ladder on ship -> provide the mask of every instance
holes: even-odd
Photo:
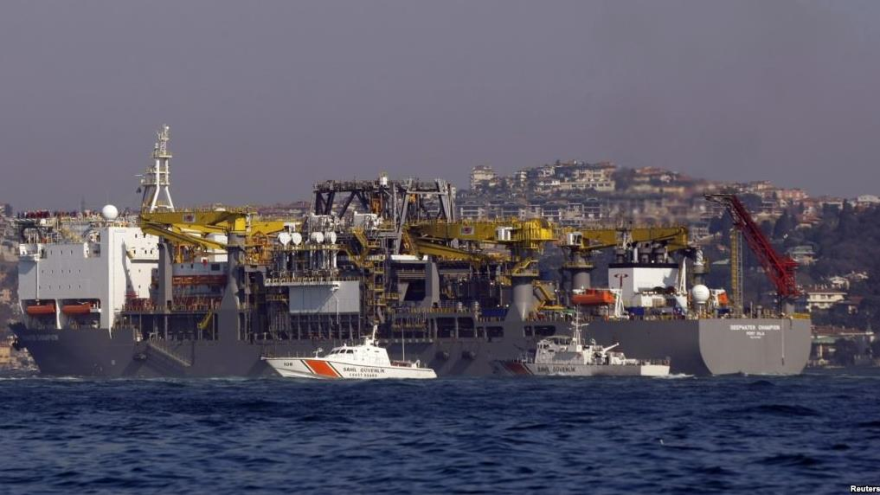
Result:
[[[149,356],[154,354],[171,361],[177,365],[187,368],[192,366],[192,359],[186,356],[178,350],[173,348],[165,341],[153,338],[148,340],[147,355]]]

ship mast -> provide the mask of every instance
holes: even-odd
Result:
[[[172,156],[168,148],[168,142],[170,138],[170,129],[169,125],[163,125],[161,130],[157,132],[157,139],[152,154],[153,164],[141,178],[141,188],[143,193],[141,211],[147,213],[152,213],[158,211],[174,211],[174,207],[170,192],[170,161]]]

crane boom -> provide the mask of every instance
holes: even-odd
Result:
[[[563,229],[564,236],[560,239],[564,247],[584,252],[597,251],[615,247],[621,245],[623,237],[627,238],[631,242],[641,243],[646,242],[652,242],[663,243],[670,252],[686,249],[690,247],[687,228],[683,226],[675,226],[649,227],[623,227],[619,228],[607,227],[575,229]]]
[[[788,299],[798,296],[800,292],[797,286],[795,275],[797,264],[794,260],[787,256],[780,255],[774,248],[766,236],[754,220],[745,206],[735,194],[712,194],[704,196],[707,200],[723,205],[731,217],[734,225],[742,234],[753,253],[754,252],[768,277],[775,286],[777,294],[780,299]]]

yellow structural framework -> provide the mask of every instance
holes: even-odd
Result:
[[[668,251],[673,252],[689,247],[687,227],[682,226],[668,226],[664,227],[642,227],[606,228],[563,229],[561,243],[564,247],[586,253],[616,247],[627,241],[639,243],[646,242],[660,242],[665,244]],[[567,244],[570,233],[580,234],[578,244]]]
[[[180,211],[144,213],[140,214],[141,228],[145,233],[158,236],[174,244],[191,246],[207,249],[221,250],[227,248],[225,243],[204,237],[209,234],[227,235],[234,234],[245,236],[247,245],[254,236],[264,237],[284,230],[291,223],[280,220],[266,220],[258,218],[251,212],[245,209],[216,209],[214,210],[184,210]]]

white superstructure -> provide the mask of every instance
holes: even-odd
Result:
[[[85,227],[80,241],[70,238],[59,240],[42,234],[35,228],[34,235],[20,243],[18,294],[23,313],[29,327],[58,328],[84,326],[106,328],[112,328],[117,314],[130,298],[149,299],[153,273],[158,265],[157,237],[144,234],[138,227],[103,219]],[[61,222],[57,218],[46,221]]]

